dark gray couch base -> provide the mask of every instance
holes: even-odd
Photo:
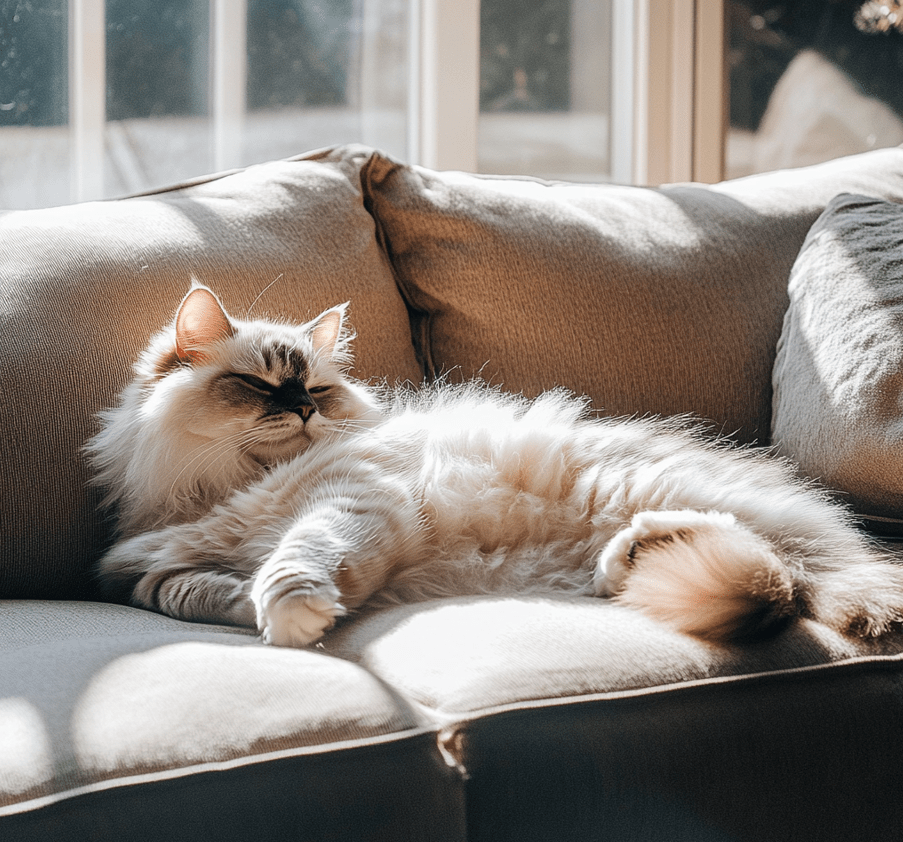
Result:
[[[675,842],[838,842],[900,838],[903,816],[899,777],[885,772],[903,756],[903,659],[879,658],[754,676],[713,680],[661,690],[615,694],[606,698],[502,711],[472,720],[462,727],[460,742],[467,771],[468,839],[472,842],[545,842],[549,840]]]
[[[58,798],[17,805],[17,812],[1,811],[4,841],[82,842],[96,838],[148,842],[260,842],[356,840],[378,842],[459,842],[466,839],[463,783],[458,771],[446,764],[436,746],[434,731],[347,747],[326,746],[315,752],[299,750],[281,757],[265,756],[176,776],[142,776],[133,782],[119,781]]]

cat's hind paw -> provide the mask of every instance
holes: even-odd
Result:
[[[636,541],[635,529],[626,528],[619,531],[608,543],[598,557],[593,578],[593,589],[596,596],[603,597],[614,597],[624,589],[627,578],[633,567],[633,554]]]
[[[728,513],[689,511],[644,511],[633,516],[630,526],[618,532],[600,553],[594,578],[596,595],[616,597],[620,604],[635,608],[679,631],[712,640],[751,639],[780,629],[796,611],[794,581],[790,568],[779,558],[771,544]]]
[[[683,555],[678,549],[679,545],[689,548],[705,536],[725,530],[734,530],[737,526],[734,516],[728,514],[687,510],[668,510],[664,511],[643,511],[634,515],[630,525],[616,533],[599,555],[593,580],[595,596],[614,597],[623,592],[629,577],[640,559],[657,550],[665,550],[667,556],[678,558]]]
[[[259,626],[264,642],[270,645],[292,647],[304,647],[316,642],[333,626],[337,618],[345,614],[345,609],[337,600],[337,590],[335,594],[327,593],[288,594],[271,600],[259,614]]]

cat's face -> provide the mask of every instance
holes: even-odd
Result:
[[[181,439],[186,451],[218,451],[218,458],[249,457],[262,464],[270,464],[302,452],[314,441],[340,428],[371,420],[375,409],[365,392],[342,375],[342,365],[347,357],[343,332],[344,306],[329,309],[308,324],[296,326],[260,321],[242,321],[230,318],[210,289],[195,286],[180,306],[172,331],[158,338],[138,364],[145,399],[142,412],[159,414],[159,426],[172,432],[176,449]]]

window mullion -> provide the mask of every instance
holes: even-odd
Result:
[[[693,167],[695,106],[695,27],[696,0],[676,0],[672,4],[670,59],[670,72],[664,79],[670,79],[670,170],[667,181],[692,181],[694,177]]]
[[[412,0],[412,18],[420,32],[410,70],[409,87],[412,100],[409,111],[416,121],[412,137],[413,144],[409,154],[412,161],[437,169],[457,169],[475,171],[477,167],[477,134],[479,110],[479,38],[480,0]]]
[[[69,61],[69,127],[71,139],[71,170],[72,176],[71,197],[74,202],[102,198],[104,191],[104,148],[106,75],[105,70],[105,0],[71,0],[69,5],[70,13],[69,28],[70,38]]]
[[[634,63],[635,113],[633,182],[653,184],[689,180],[713,182],[723,178],[725,101],[724,56],[724,12],[722,0],[676,0],[669,4],[653,4],[652,0],[632,0],[635,4],[637,44]]]
[[[725,146],[728,108],[727,103],[728,84],[725,59],[726,19],[723,0],[696,0],[696,20],[694,46],[695,62],[693,165],[693,179],[702,182],[715,182],[724,178],[725,162]]]
[[[223,171],[243,164],[243,138],[246,106],[247,62],[247,0],[211,0],[211,107],[213,126],[213,156],[215,169]]]
[[[615,182],[629,183],[637,179],[637,147],[643,143],[641,131],[646,127],[637,119],[636,106],[638,98],[645,98],[645,78],[635,71],[640,61],[639,56],[645,54],[645,44],[640,40],[638,28],[640,23],[636,0],[614,0],[612,7],[612,73],[611,94],[610,163],[611,177]]]

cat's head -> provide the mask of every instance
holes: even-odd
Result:
[[[344,329],[346,304],[329,309],[304,325],[291,325],[265,321],[240,321],[229,316],[213,292],[197,283],[183,299],[170,330],[153,342],[136,367],[150,394],[150,404],[162,398],[180,404],[175,409],[186,432],[205,439],[236,438],[243,450],[265,464],[296,454],[340,424],[368,417],[373,405],[342,373],[350,361],[348,332]]]
[[[350,361],[350,333],[345,325],[345,304],[327,310],[308,323],[296,325],[260,320],[246,321],[230,317],[212,290],[196,283],[184,298],[171,325],[155,337],[135,365],[136,377],[123,394],[120,406],[104,415],[105,427],[87,446],[102,483],[110,489],[110,501],[117,503],[125,532],[194,516],[250,480],[265,468],[299,454],[317,441],[374,423],[380,416],[372,392],[343,374]]]

